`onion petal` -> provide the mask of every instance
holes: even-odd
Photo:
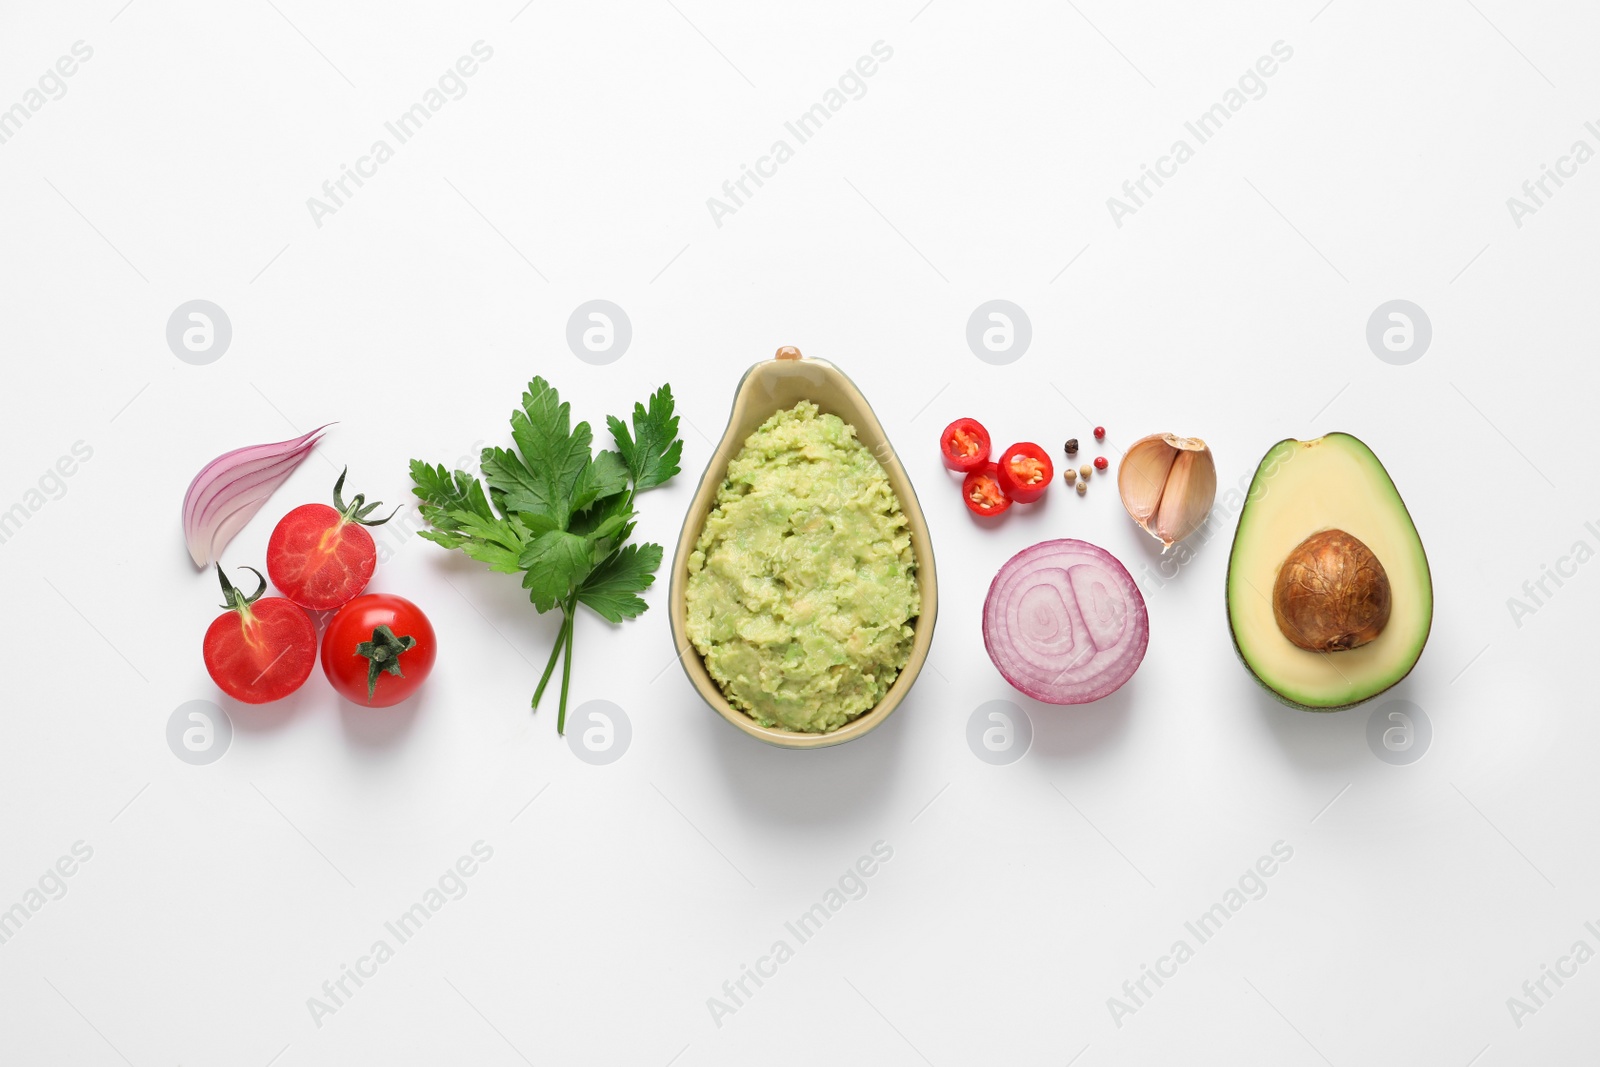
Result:
[[[1086,703],[1107,696],[1125,684],[1142,662],[1149,639],[1148,613],[1142,596],[1125,567],[1106,550],[1077,539],[1057,539],[1036,544],[1011,557],[994,578],[985,602],[982,625],[986,649],[1001,675],[1017,690],[1042,702],[1061,705]]]
[[[185,540],[194,563],[203,569],[218,560],[223,549],[319,442],[325,424],[294,439],[236,449],[217,457],[205,466],[191,482],[183,500],[182,518]]]

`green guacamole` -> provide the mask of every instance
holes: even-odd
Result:
[[[882,467],[843,420],[806,400],[771,417],[749,437],[732,462],[688,565],[688,635],[729,701],[763,726],[818,733],[833,731],[877,705],[907,662],[914,637],[909,621],[919,613],[919,589],[907,520]]]

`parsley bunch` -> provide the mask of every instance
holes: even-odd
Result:
[[[627,544],[635,525],[634,496],[677,475],[682,448],[670,385],[665,385],[632,411],[632,431],[616,416],[606,420],[617,450],[591,452],[592,433],[587,421],[570,427],[570,407],[544,379],[535,376],[510,419],[515,450],[485,447],[480,461],[484,479],[412,459],[410,469],[422,517],[433,527],[420,536],[486,564],[494,571],[522,575],[522,584],[539,614],[559,606],[564,616],[552,653],[531,701],[535,708],[564,654],[557,733],[563,733],[570,679],[572,642],[577,605],[583,603],[613,624],[637,616],[649,606],[637,595],[652,584],[664,554],[660,544]]]

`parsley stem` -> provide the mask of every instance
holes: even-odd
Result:
[[[577,601],[575,593],[569,601],[566,611],[565,642],[565,654],[563,662],[562,681],[558,714],[558,735],[564,735],[564,723],[570,680],[572,653],[572,645]]]
[[[558,632],[551,654],[532,699],[532,707],[536,709],[557,664],[565,645],[566,632],[571,625],[571,612],[564,612],[562,624]]]

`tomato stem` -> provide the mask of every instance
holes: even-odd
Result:
[[[398,512],[398,506],[386,518],[374,520],[367,517],[381,505],[381,501],[366,505],[364,494],[357,494],[347,506],[342,499],[343,486],[348,470],[347,465],[342,471],[334,487],[334,507],[340,514],[340,526],[353,522],[362,526],[376,526],[389,522]]]
[[[224,594],[225,602],[222,607],[245,615],[249,614],[249,606],[262,597],[268,581],[254,568],[246,566],[239,569],[248,570],[258,578],[258,588],[247,597],[228,580],[219,563],[215,567]]]
[[[404,677],[399,657],[416,645],[415,637],[409,635],[397,636],[386,623],[373,629],[371,640],[357,644],[357,653],[368,660],[367,688],[369,705],[373,698],[379,674],[386,672],[398,677]]]

